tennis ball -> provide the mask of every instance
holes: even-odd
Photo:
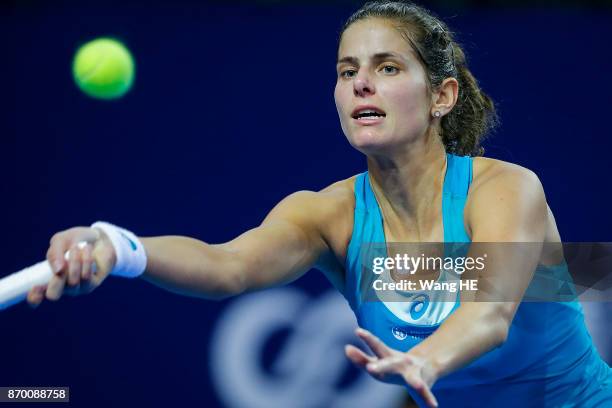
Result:
[[[133,83],[135,67],[133,58],[128,49],[120,42],[111,38],[99,38],[83,44],[77,51],[74,58],[72,68],[74,78],[77,85],[84,93],[92,97],[102,99],[114,99],[122,97],[131,87]]]

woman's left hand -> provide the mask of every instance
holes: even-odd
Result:
[[[370,348],[374,352],[375,356],[371,356],[354,346],[348,344],[345,348],[345,352],[348,358],[355,364],[365,370],[376,379],[387,381],[393,376],[397,376],[402,379],[422,397],[429,407],[433,408],[438,407],[437,401],[431,390],[431,388],[436,380],[429,362],[424,358],[416,356],[389,348],[377,337],[366,330],[359,328],[355,332]]]

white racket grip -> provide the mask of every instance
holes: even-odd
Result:
[[[6,277],[0,280],[0,310],[5,309],[24,300],[30,289],[37,285],[46,285],[50,280],[53,273],[49,262],[45,260]]]
[[[27,297],[27,293],[35,286],[48,284],[53,274],[51,266],[48,261],[45,260],[8,276],[4,278],[0,279],[0,310],[5,309],[22,301]],[[88,244],[84,241],[77,244],[80,249]],[[69,251],[67,251],[64,256],[67,261],[69,257]],[[95,262],[92,266],[92,273],[95,273]]]

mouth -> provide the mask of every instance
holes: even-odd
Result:
[[[372,106],[362,106],[357,108],[352,112],[351,117],[361,123],[366,124],[370,124],[377,123],[381,121],[386,117],[386,113],[380,109],[376,107]]]

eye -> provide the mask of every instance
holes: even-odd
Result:
[[[382,67],[382,71],[386,74],[396,74],[399,70],[398,68],[392,65],[386,65]]]
[[[343,78],[347,78],[346,79],[354,77],[356,75],[356,71],[353,69],[347,69],[340,72],[340,76]]]

